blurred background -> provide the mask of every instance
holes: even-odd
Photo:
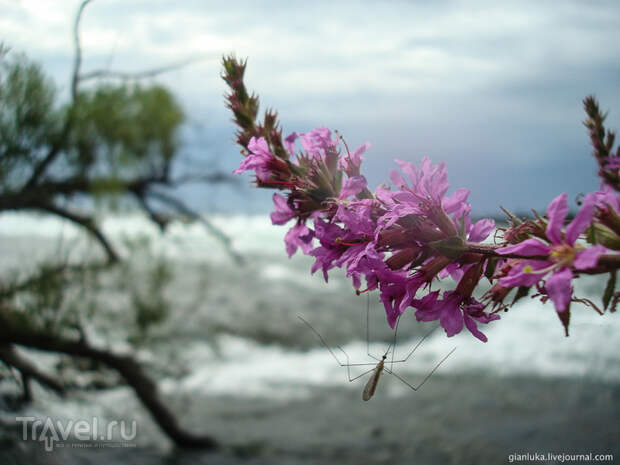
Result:
[[[607,127],[620,128],[620,8],[617,3],[463,2],[426,3],[316,2],[309,6],[286,2],[88,1],[80,20],[80,55],[75,55],[75,19],[82,1],[1,1],[0,156],[0,323],[2,463],[313,463],[499,463],[523,453],[619,454],[620,370],[618,317],[574,305],[568,339],[552,307],[526,298],[483,331],[490,339],[485,345],[466,333],[450,339],[436,330],[407,362],[394,367],[395,372],[416,385],[451,348],[458,348],[418,393],[387,374],[370,402],[360,400],[365,379],[353,382],[297,316],[305,317],[332,345],[341,345],[353,362],[366,363],[366,308],[370,306],[371,353],[382,354],[393,339],[377,296],[357,297],[342,273],[332,272],[329,283],[309,273],[312,259],[286,256],[282,239],[287,229],[270,224],[271,192],[252,188],[250,177],[231,177],[241,158],[223,96],[220,59],[226,52],[249,58],[245,83],[260,95],[262,107],[278,110],[285,134],[322,125],[341,131],[350,147],[371,141],[364,167],[371,187],[387,181],[394,157],[418,163],[423,156],[447,163],[451,188],[469,187],[474,214],[496,216],[500,205],[517,212],[544,208],[555,195],[566,190],[571,198],[599,187],[580,100],[593,93],[609,112]],[[103,423],[137,419],[138,434],[128,447],[57,447],[49,453],[37,439],[24,442],[17,416],[70,420],[98,418]],[[410,314],[399,329],[398,353],[406,353],[432,326],[418,325]],[[598,302],[606,281],[594,278],[577,281],[576,293]],[[191,451],[187,446],[195,436],[217,440],[220,449]],[[156,407],[145,408],[139,385],[156,385]],[[95,350],[130,357],[136,365],[112,364]],[[172,414],[177,437],[163,426],[161,412]],[[143,377],[134,383],[126,377],[136,366]]]

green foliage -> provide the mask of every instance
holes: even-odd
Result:
[[[34,281],[29,294],[29,299],[25,299],[25,309],[27,314],[31,315],[31,318],[40,321],[44,329],[48,331],[54,331],[59,315],[58,311],[65,297],[65,280],[61,273],[55,273],[51,266],[43,265],[41,268],[41,279]]]
[[[144,85],[121,82],[117,84],[98,84],[79,92],[76,99],[62,106],[57,104],[57,95],[52,81],[44,74],[39,65],[31,62],[23,55],[8,54],[0,48],[0,186],[6,190],[16,190],[26,180],[36,165],[54,148],[61,151],[56,167],[63,170],[63,176],[93,180],[104,177],[105,181],[95,185],[95,193],[114,193],[123,185],[113,183],[113,177],[123,182],[137,177],[165,178],[178,147],[177,132],[184,119],[183,111],[170,91],[158,84]]]
[[[165,322],[170,315],[171,304],[166,294],[175,277],[170,262],[154,253],[148,238],[125,239],[128,258],[117,266],[107,267],[95,264],[91,266],[59,266],[51,262],[40,264],[37,273],[24,284],[20,285],[18,292],[7,292],[12,286],[6,282],[3,287],[4,293],[0,293],[0,307],[5,301],[12,310],[4,315],[17,327],[43,331],[49,334],[64,334],[68,331],[81,330],[85,325],[101,333],[116,333],[119,322],[125,331],[121,331],[130,342],[139,343],[145,341],[153,328]]]
[[[121,264],[118,276],[118,288],[129,296],[135,327],[131,331],[129,338],[132,342],[139,344],[145,340],[152,328],[166,321],[170,314],[171,305],[166,295],[168,289],[175,277],[170,263],[165,257],[155,255],[148,236],[138,236],[134,238],[124,238],[124,245],[133,259],[125,261]]]
[[[168,263],[163,260],[159,260],[148,272],[147,283],[145,292],[139,292],[138,288],[132,289],[132,302],[135,313],[136,322],[139,336],[144,336],[151,327],[164,321],[168,316],[170,312],[170,305],[164,294],[166,287],[170,282],[173,277]]]
[[[45,77],[40,67],[30,62],[22,55],[9,55],[0,53],[0,183],[15,182],[15,176],[11,176],[16,169],[22,169],[34,161],[41,151],[49,147],[60,126],[59,112],[54,109],[55,89],[50,80]]]
[[[80,174],[104,174],[97,171],[104,169],[110,173],[123,179],[135,176],[160,176],[165,173],[168,164],[175,154],[178,144],[176,132],[184,117],[183,112],[170,92],[162,86],[154,85],[146,87],[135,84],[121,84],[117,85],[105,84],[79,93],[77,100],[68,110],[73,129],[70,139],[69,162],[71,166],[77,168]]]

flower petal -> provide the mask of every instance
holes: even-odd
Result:
[[[545,274],[537,271],[551,266],[554,262],[546,261],[525,261],[518,264],[511,269],[507,276],[499,279],[499,284],[505,287],[528,286],[532,286],[542,279]],[[530,272],[525,272],[526,265],[530,270]]]
[[[390,173],[390,179],[392,184],[398,189],[403,189],[407,187],[406,181],[404,179],[401,174],[401,173],[396,170],[391,170]]]
[[[592,194],[588,194],[585,198],[581,209],[566,229],[566,244],[573,245],[581,233],[583,233],[590,224],[593,216],[595,203],[595,198]]]
[[[394,159],[401,169],[410,180],[414,189],[419,179],[418,171],[413,163],[405,161],[398,159]]]
[[[546,231],[547,236],[554,244],[558,244],[562,242],[562,238],[561,231],[565,217],[568,213],[567,194],[563,193],[553,199],[553,200],[548,207],[547,212],[549,219]]]
[[[354,196],[363,191],[367,186],[367,182],[365,176],[355,176],[347,179],[342,187],[338,198],[341,200],[348,198],[346,197]]]
[[[465,325],[470,332],[477,338],[483,342],[487,342],[487,338],[482,332],[478,330],[476,322],[470,317],[468,315],[464,314],[464,321]]]
[[[453,293],[448,298],[444,292],[444,294],[443,304],[440,313],[440,323],[446,332],[447,336],[450,337],[460,332],[463,326],[463,315],[460,307],[460,303],[462,298],[458,293]]]
[[[548,279],[545,286],[547,293],[554,304],[557,312],[562,312],[566,310],[571,300],[572,289],[571,282],[573,275],[569,267],[565,267],[553,273]]]
[[[603,246],[599,245],[595,245],[583,250],[578,252],[575,259],[573,263],[574,267],[581,270],[596,267],[599,257],[603,254],[607,253],[608,249]]]
[[[453,193],[449,196],[443,198],[442,202],[442,206],[446,212],[446,213],[450,214],[459,209],[460,205],[463,203],[465,203],[470,192],[467,188],[459,188]]]
[[[468,241],[476,242],[480,242],[487,238],[488,235],[492,232],[495,227],[495,222],[491,219],[481,219],[474,224],[469,233]]]
[[[295,132],[293,132],[287,136],[284,143],[285,146],[290,155],[294,155],[295,149],[295,142],[299,135]]]
[[[252,137],[248,144],[248,150],[252,153],[262,155],[271,155],[266,139],[263,137],[258,138]]]
[[[506,254],[513,254],[511,253],[519,254],[525,256],[548,255],[551,248],[538,239],[532,238],[524,241],[517,244],[501,248],[496,250],[496,252],[503,255]]]
[[[286,250],[290,258],[295,253],[298,247],[302,249],[303,253],[308,254],[312,248],[313,231],[308,228],[305,224],[297,224],[290,228],[290,229],[285,236],[285,244]]]
[[[371,143],[370,142],[366,142],[354,150],[355,151],[351,154],[351,158],[354,164],[358,166],[360,165],[363,159],[362,155],[367,149],[371,147]]]
[[[270,214],[272,224],[277,225],[283,225],[295,216],[295,212],[290,208],[287,202],[287,199],[281,195],[275,193],[273,196],[273,200],[276,210]]]
[[[417,321],[433,321],[438,319],[440,315],[441,303],[437,301],[440,291],[434,291],[419,299],[414,299],[411,304],[416,310],[415,314]]]

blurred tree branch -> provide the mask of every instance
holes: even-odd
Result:
[[[96,70],[85,73],[79,74],[79,81],[82,82],[93,79],[99,79],[103,78],[125,80],[138,80],[155,77],[161,74],[163,74],[180,69],[186,66],[201,60],[200,58],[192,58],[179,62],[156,68],[135,72],[129,72],[106,70]]]
[[[172,216],[157,211],[149,199],[156,197],[174,213],[196,220],[201,217],[185,205],[183,201],[171,194],[153,193],[152,186],[169,189],[176,188],[188,182],[221,183],[235,182],[229,174],[216,171],[206,174],[182,174],[175,179],[170,177],[171,167],[176,155],[176,130],[185,117],[171,94],[161,86],[119,85],[104,84],[83,92],[80,85],[87,80],[107,77],[138,80],[180,68],[197,60],[193,59],[155,69],[134,73],[111,72],[102,70],[81,74],[82,50],[80,38],[80,23],[85,9],[93,0],[85,0],[79,5],[74,24],[74,62],[71,77],[71,101],[62,109],[49,116],[54,92],[36,66],[25,63],[8,63],[0,52],[0,57],[4,62],[8,83],[13,68],[22,67],[23,87],[39,87],[51,97],[40,103],[40,122],[51,126],[35,147],[23,147],[18,142],[11,144],[10,137],[0,142],[0,153],[5,160],[11,159],[21,161],[30,166],[31,173],[27,181],[9,187],[0,177],[0,210],[39,210],[65,218],[88,231],[100,244],[111,262],[117,262],[119,257],[92,215],[72,211],[70,206],[61,208],[54,204],[58,197],[71,197],[75,194],[129,194],[146,213],[163,231]],[[239,260],[224,233],[204,218],[202,222],[210,233],[214,234],[235,260]],[[26,106],[36,108],[37,102],[27,101],[25,93],[11,102],[16,113]],[[4,180],[10,176],[14,183],[17,178],[8,167]],[[15,121],[13,126],[20,127],[24,121]],[[61,171],[68,168],[70,173],[61,176]]]
[[[9,355],[5,358],[6,354],[16,353],[6,348],[14,344],[34,349],[61,353],[76,357],[83,357],[100,362],[119,372],[134,391],[155,420],[165,433],[180,447],[214,448],[217,444],[210,436],[198,436],[187,433],[178,424],[173,414],[159,397],[155,383],[147,376],[138,362],[129,355],[118,355],[111,352],[93,347],[83,338],[73,340],[37,330],[26,325],[16,325],[7,316],[11,315],[11,311],[5,307],[0,314],[0,348],[5,348],[4,352],[0,350],[0,358],[6,361],[11,360]],[[55,381],[32,369],[25,369],[26,374],[30,376],[37,375],[40,382],[53,385],[55,390],[63,392],[65,390]],[[22,361],[20,367],[29,366],[30,362]]]
[[[32,396],[29,384],[31,379],[34,379],[43,386],[54,391],[61,396],[65,396],[65,387],[52,376],[39,370],[34,364],[19,353],[13,345],[9,344],[0,344],[0,359],[7,365],[16,369],[20,372],[22,380],[22,386],[24,393],[24,400],[27,401],[31,400]]]
[[[171,172],[179,151],[178,131],[185,117],[173,94],[161,85],[134,82],[180,68],[196,60],[192,60],[136,73],[128,73],[97,70],[82,74],[81,22],[85,9],[93,0],[83,0],[77,10],[73,28],[74,58],[70,81],[69,102],[57,104],[55,88],[39,67],[22,56],[11,55],[4,43],[0,46],[0,211],[38,211],[71,221],[94,238],[104,251],[105,261],[41,265],[28,277],[15,279],[5,276],[0,286],[0,360],[21,372],[24,399],[30,400],[30,379],[62,395],[67,390],[62,382],[38,369],[16,345],[100,362],[117,371],[134,391],[162,429],[178,446],[212,448],[217,445],[211,437],[188,434],[178,424],[172,412],[158,396],[156,385],[134,358],[95,347],[88,342],[80,314],[63,314],[61,309],[67,289],[94,273],[98,273],[121,261],[121,255],[95,219],[94,209],[81,200],[91,201],[107,196],[120,196],[132,199],[163,232],[173,215],[200,222],[214,235],[235,259],[240,260],[230,246],[230,240],[206,218],[190,208],[171,190],[189,182],[212,183],[234,182],[229,174],[216,171],[205,173],[181,173],[173,178]],[[158,267],[153,283],[148,289],[150,299],[134,299],[134,304],[143,306],[137,318],[144,328],[165,314],[166,307],[161,291],[167,278],[165,267]],[[124,81],[116,84],[102,81],[83,86],[84,82],[107,78]],[[148,305],[158,305],[153,314]]]

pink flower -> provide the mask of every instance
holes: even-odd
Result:
[[[428,158],[423,157],[419,170],[411,163],[400,160],[396,160],[404,174],[409,178],[410,186],[400,172],[393,170],[390,174],[390,178],[397,191],[391,192],[384,189],[377,193],[377,197],[386,204],[386,212],[379,222],[380,228],[386,229],[407,216],[415,216],[422,220],[427,220],[446,236],[457,235],[457,226],[447,213],[453,213],[454,219],[470,211],[470,207],[465,201],[469,192],[465,189],[460,189],[450,196],[445,198],[449,185],[447,181],[447,172],[445,164],[433,165]]]
[[[413,301],[412,306],[416,308],[416,319],[419,321],[434,321],[439,319],[441,325],[444,329],[448,337],[454,336],[462,331],[463,325],[477,338],[486,343],[488,338],[478,329],[477,323],[487,324],[492,321],[500,318],[500,315],[485,313],[484,309],[485,306],[472,297],[463,296],[458,291],[445,291],[442,300],[438,300],[439,291],[435,291],[430,293],[421,299],[417,299]]]
[[[312,241],[314,237],[314,232],[302,223],[298,223],[290,229],[285,236],[285,244],[286,250],[290,258],[295,252],[299,246],[304,254],[309,254],[313,247]]]
[[[567,194],[563,193],[555,198],[548,207],[547,214],[549,219],[545,234],[550,246],[536,238],[529,239],[517,244],[498,249],[498,254],[517,254],[527,256],[548,256],[549,260],[526,260],[519,262],[509,271],[507,276],[500,279],[499,284],[506,287],[525,286],[531,286],[537,283],[549,273],[552,275],[546,279],[545,289],[549,297],[553,302],[558,313],[564,312],[568,307],[571,300],[572,291],[571,282],[573,275],[571,267],[580,270],[596,267],[599,257],[607,251],[605,247],[598,245],[587,247],[575,242],[591,223],[593,217],[595,202],[595,196],[590,194],[585,197],[582,207],[574,219],[566,228],[563,235],[562,226],[568,213]]]
[[[304,149],[307,153],[317,159],[325,159],[327,153],[335,149],[338,144],[337,140],[331,140],[331,132],[328,128],[322,127],[318,127],[308,132],[301,134],[301,142]]]
[[[618,156],[609,156],[604,160],[605,164],[605,169],[616,169],[620,168],[620,157]]]
[[[273,225],[282,225],[286,223],[291,219],[295,217],[296,213],[288,204],[286,198],[276,193],[272,197],[276,211],[272,212],[270,216]]]
[[[612,188],[606,184],[601,185],[601,189],[590,194],[595,197],[595,203],[596,207],[603,211],[607,211],[611,207],[616,213],[620,212],[620,202],[618,196]]]
[[[290,155],[294,155],[295,151],[295,142],[298,137],[299,137],[297,133],[295,132],[290,133],[285,139],[284,144],[286,148]]]
[[[366,143],[357,148],[353,153],[341,156],[338,162],[338,168],[345,172],[349,177],[353,177],[360,176],[360,167],[363,160],[362,154],[369,148],[371,147],[371,143],[367,142]]]
[[[386,312],[387,321],[391,328],[395,327],[396,322],[400,316],[411,304],[419,288],[428,284],[423,274],[417,273],[412,276],[408,276],[403,272],[396,272],[384,267],[378,274],[379,279],[380,299],[384,305]]]
[[[262,137],[260,138],[252,137],[248,145],[250,153],[240,164],[239,168],[232,173],[237,174],[250,170],[254,170],[258,179],[265,182],[270,179],[272,170],[270,165],[275,161],[275,157],[269,150],[266,140]]]
[[[313,249],[312,241],[314,237],[314,233],[305,224],[298,222],[289,230],[285,236],[285,248],[290,258],[297,250],[297,248],[301,248],[303,253],[307,254]],[[273,196],[273,200],[276,210],[270,216],[273,225],[282,225],[286,223],[291,219],[295,218],[295,212],[288,204],[286,198],[276,193]]]
[[[407,175],[411,183],[411,187],[409,187],[398,171],[393,170],[390,175],[392,181],[398,189],[411,192],[421,202],[425,202],[431,200],[433,204],[439,205],[449,186],[447,179],[447,172],[445,164],[433,165],[428,157],[424,157],[421,162],[419,170],[411,163],[396,159],[402,171]]]
[[[344,183],[339,194],[338,200],[343,200],[351,196],[355,196],[364,190],[367,186],[367,182],[364,176],[355,176],[347,179]]]

